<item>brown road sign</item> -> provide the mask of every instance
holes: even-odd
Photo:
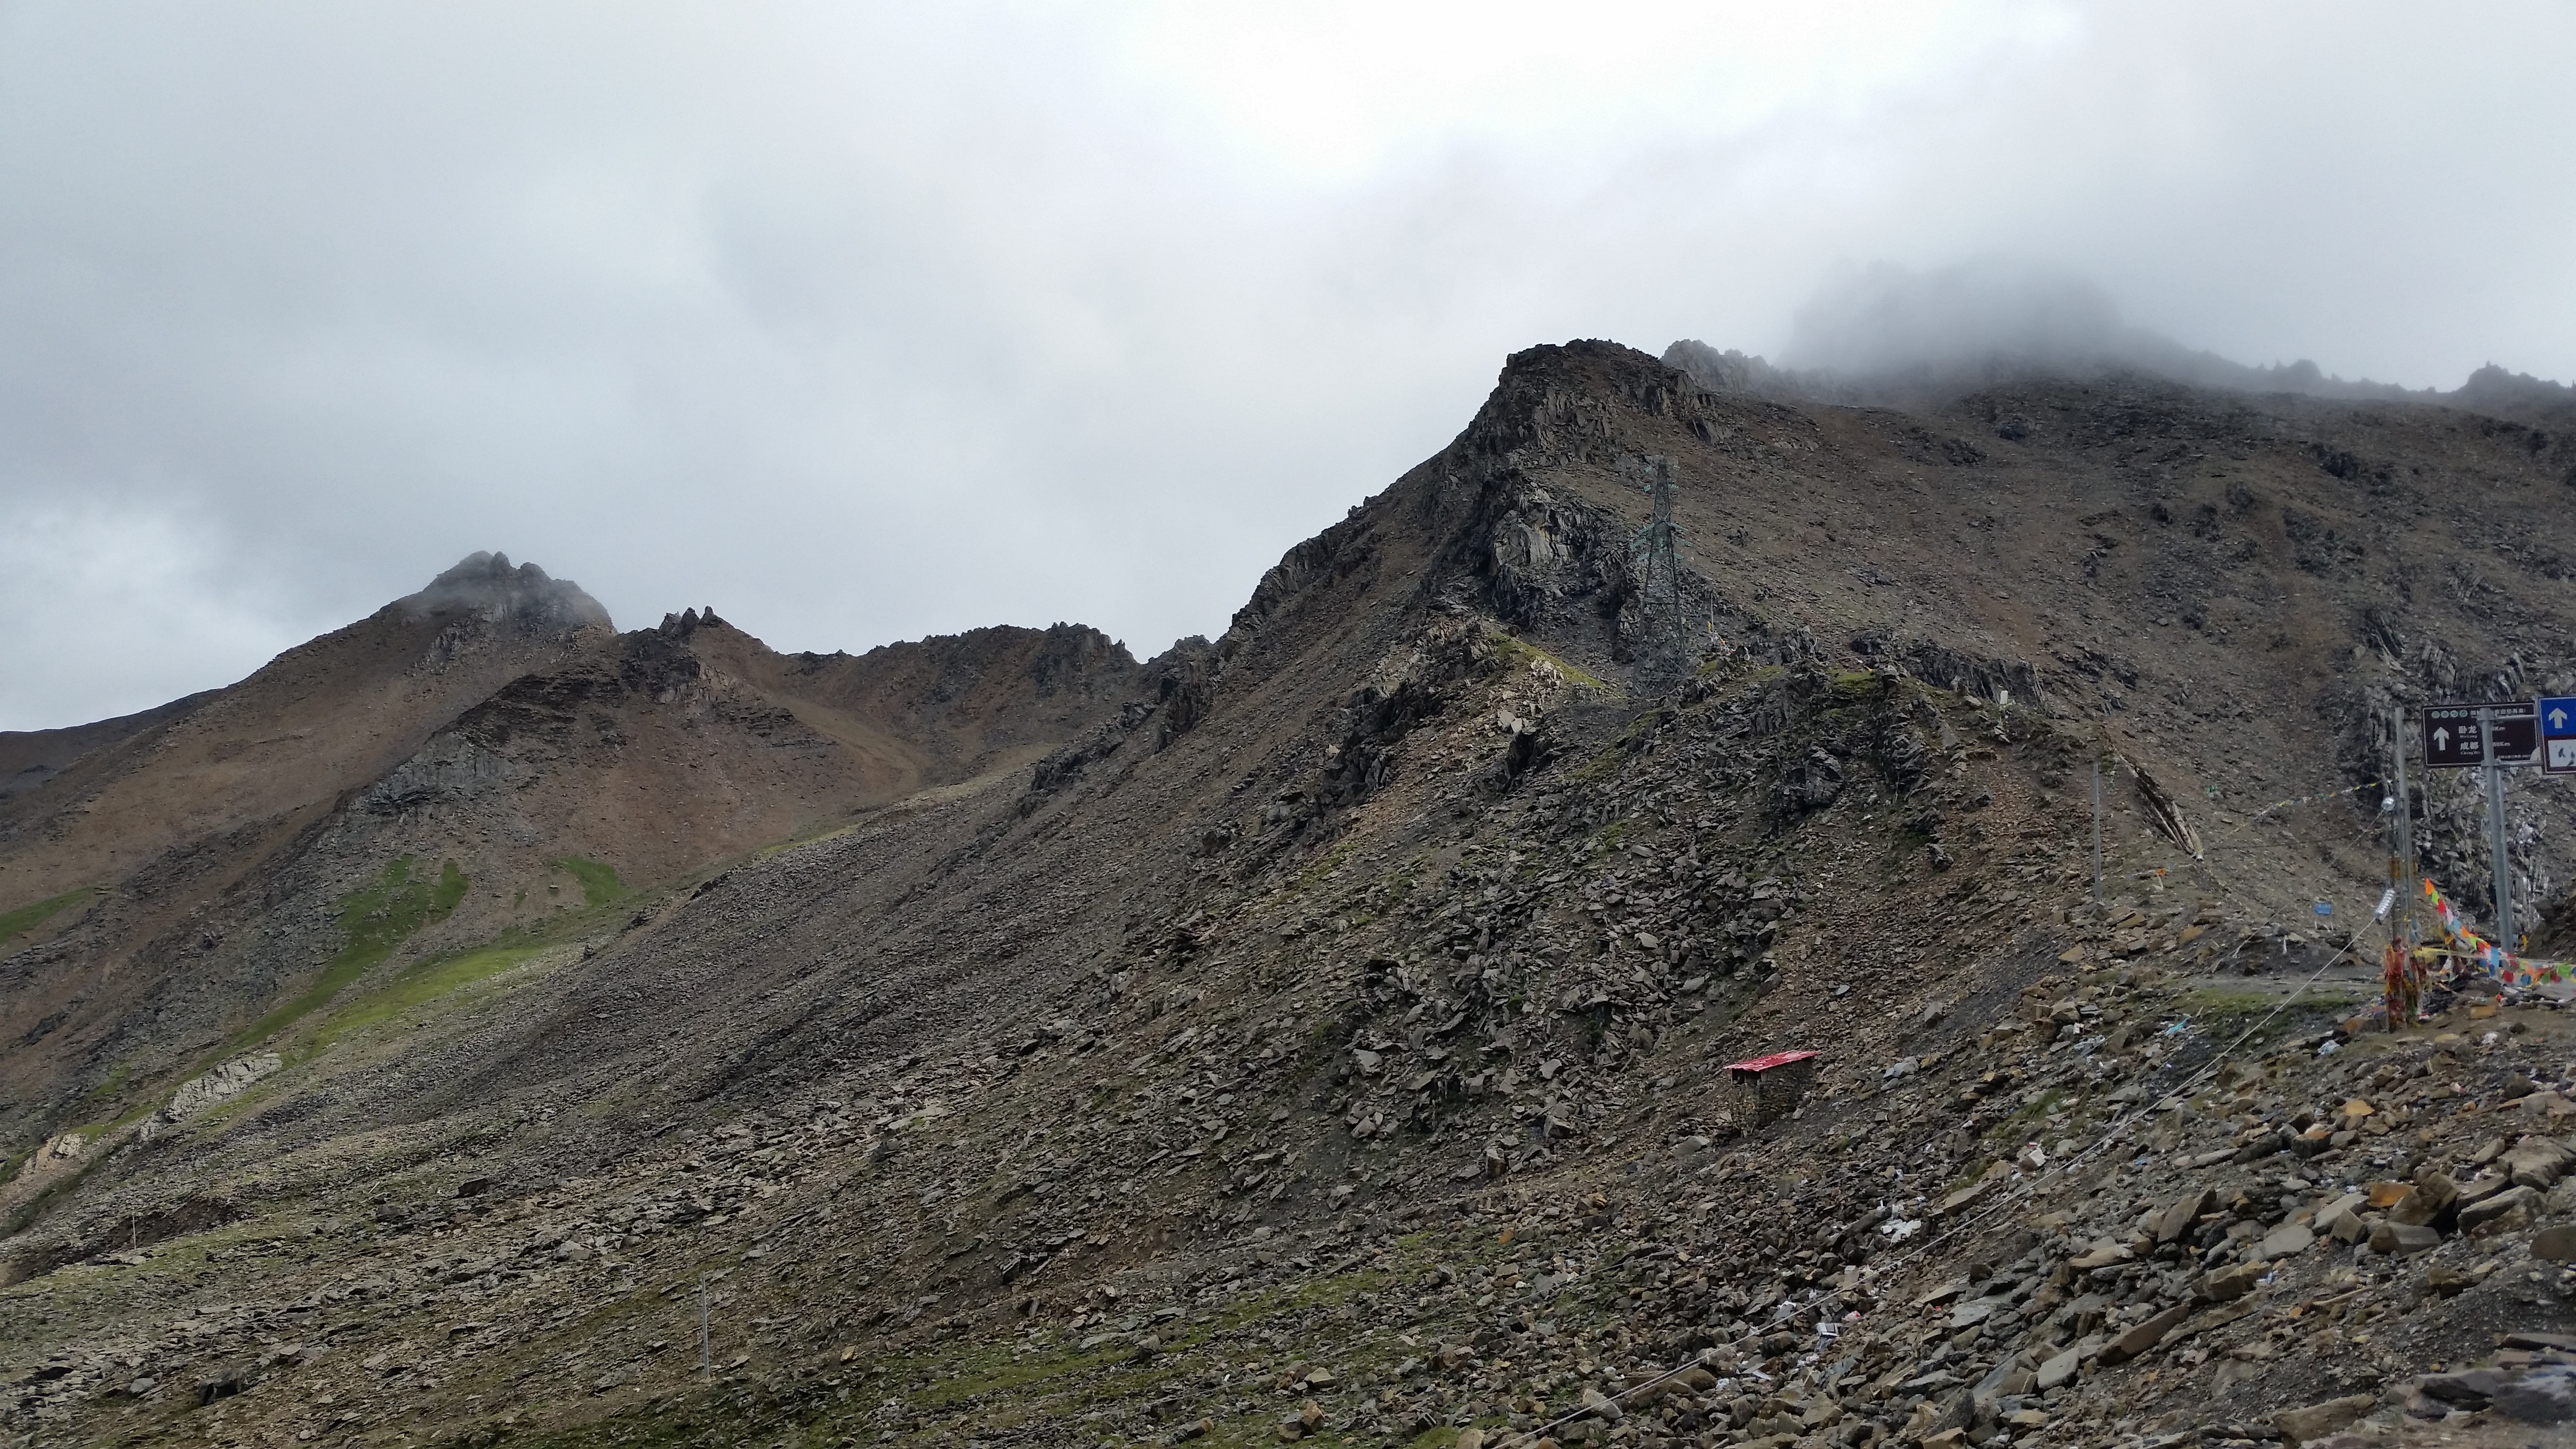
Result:
[[[2446,704],[2425,707],[2421,712],[2423,755],[2426,765],[2436,768],[2476,767],[2486,763],[2479,718],[2481,709],[2491,711],[2496,764],[2503,766],[2527,766],[2538,762],[2540,751],[2540,726],[2535,702],[2524,699],[2490,705]]]

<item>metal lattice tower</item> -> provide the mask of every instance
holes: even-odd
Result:
[[[1676,544],[1679,532],[1673,516],[1677,483],[1674,459],[1668,455],[1648,455],[1628,471],[1650,492],[1651,516],[1631,541],[1631,557],[1640,565],[1639,626],[1636,654],[1639,682],[1658,689],[1677,681],[1689,669]]]
[[[1672,457],[1656,454],[1645,459],[1644,482],[1651,496],[1651,518],[1636,536],[1632,550],[1642,559],[1644,570],[1644,596],[1652,613],[1676,612],[1680,597],[1676,551],[1677,528],[1673,521],[1675,471]]]

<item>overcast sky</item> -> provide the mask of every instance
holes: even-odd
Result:
[[[1834,268],[2014,256],[2096,278],[2129,319],[2253,364],[2310,357],[2331,373],[2450,388],[2481,362],[2576,378],[2575,7],[2540,5],[1511,5],[984,5],[0,3],[0,728],[54,727],[235,680],[281,649],[373,610],[479,548],[579,580],[628,628],[706,602],[780,648],[847,649],[988,623],[1093,622],[1148,655],[1183,633],[1216,633],[1276,556],[1449,440],[1517,347],[1599,335],[1658,352],[1677,336],[1779,356],[1798,306]]]

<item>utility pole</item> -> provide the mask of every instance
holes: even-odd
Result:
[[[2093,878],[2092,899],[2097,906],[2101,903],[2103,875],[2103,810],[2101,761],[2098,754],[2092,762],[2092,800],[2093,816],[2092,849]]]
[[[2515,949],[2514,920],[2511,898],[2511,872],[2504,775],[2496,760],[2494,708],[2481,706],[2478,711],[2487,801],[2494,909],[2494,928],[2499,948],[2509,952]]]

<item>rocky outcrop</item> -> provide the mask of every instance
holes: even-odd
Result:
[[[148,1142],[205,1110],[235,1096],[257,1082],[276,1072],[284,1062],[276,1053],[260,1053],[232,1060],[183,1084],[164,1105],[143,1123],[139,1135]]]
[[[522,772],[514,762],[464,734],[450,734],[434,739],[428,747],[358,794],[352,802],[354,809],[371,815],[397,816],[488,799]]]
[[[1688,374],[1697,384],[1711,392],[1747,394],[1775,398],[1794,398],[1804,394],[1798,375],[1775,368],[1762,358],[1730,349],[1722,352],[1703,342],[1686,338],[1671,343],[1661,356],[1664,363]]]

